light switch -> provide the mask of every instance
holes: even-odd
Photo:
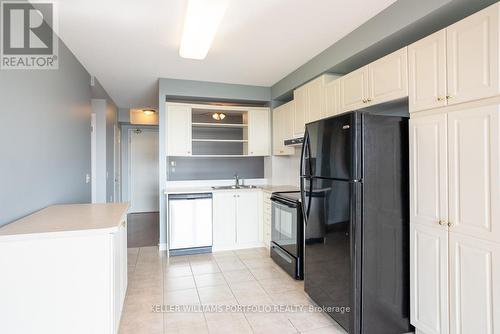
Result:
[[[85,180],[86,184],[90,183],[91,179],[90,174],[86,174],[86,176]]]

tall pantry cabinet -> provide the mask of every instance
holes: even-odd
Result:
[[[499,7],[497,3],[445,29],[409,46],[410,130],[410,229],[411,321],[417,333],[436,334],[500,333],[500,97],[498,73],[499,59],[498,55]]]

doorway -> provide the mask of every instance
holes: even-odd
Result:
[[[159,236],[159,161],[159,136],[158,129],[152,129],[138,128],[128,130],[129,155],[128,180],[129,197],[130,205],[128,220],[128,247],[137,247],[154,246],[158,244]]]

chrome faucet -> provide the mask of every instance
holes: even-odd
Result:
[[[240,185],[240,183],[239,185],[240,181],[239,177],[237,173],[236,172],[234,176],[235,182],[235,187],[239,187]]]

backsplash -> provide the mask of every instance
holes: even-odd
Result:
[[[247,179],[251,179],[264,178],[264,157],[219,157],[215,158],[205,157],[167,157],[167,164],[168,168],[167,175],[167,181],[211,180],[222,180],[234,178],[236,172],[240,178]]]

